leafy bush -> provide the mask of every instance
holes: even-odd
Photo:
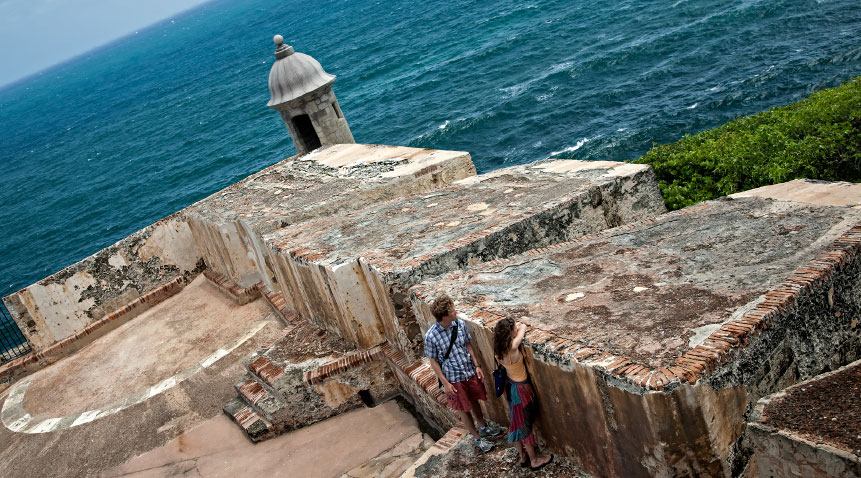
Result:
[[[635,162],[653,165],[668,209],[677,209],[702,201],[750,189],[800,178],[861,182],[861,76],[838,87],[822,90],[799,102],[735,120],[714,129],[691,135],[671,144],[656,146]]]

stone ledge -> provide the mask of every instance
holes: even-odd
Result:
[[[748,433],[753,443],[757,467],[763,475],[782,477],[808,476],[813,477],[840,476],[861,476],[861,442],[856,438],[858,421],[858,377],[861,372],[861,359],[850,364],[801,382],[758,400],[747,425]],[[839,406],[824,402],[842,399]],[[809,411],[813,407],[819,412],[811,417]]]
[[[702,343],[684,352],[671,366],[654,368],[638,363],[625,357],[602,352],[599,348],[574,341],[530,325],[524,341],[536,350],[561,362],[571,361],[592,367],[628,384],[646,391],[660,391],[672,389],[684,383],[694,384],[721,365],[726,363],[762,331],[768,329],[777,317],[790,311],[799,299],[811,294],[841,270],[861,256],[861,222],[833,242],[828,248],[789,275],[783,283],[765,293],[765,300],[740,317],[726,322]],[[706,204],[672,212],[657,218],[648,219],[570,241],[530,251],[519,256],[532,256],[567,247],[606,235],[629,231],[676,216],[683,216],[712,207],[715,203]],[[483,326],[491,329],[503,316],[484,310],[464,308],[466,315]],[[421,284],[410,288],[410,296],[429,304],[433,292],[429,286]],[[485,267],[513,264],[518,257],[495,260],[484,264]],[[461,276],[466,272],[460,271],[449,275],[454,278]]]
[[[303,382],[308,385],[315,385],[323,383],[327,379],[369,362],[384,358],[382,347],[378,346],[368,350],[352,353],[345,356],[337,360],[323,365],[315,369],[308,371],[303,374]]]
[[[225,276],[211,269],[206,269],[203,273],[210,283],[227,295],[231,297],[238,305],[244,305],[253,301],[261,297],[261,290],[263,286],[262,281],[245,288],[240,287]]]
[[[298,318],[287,306],[285,299],[281,293],[275,293],[261,282],[258,286],[264,298],[285,326],[292,326],[297,325]]]
[[[451,428],[438,440],[401,475],[401,478],[414,478],[417,468],[427,462],[431,457],[445,454],[449,452],[464,436],[468,436],[468,432],[460,423]]]
[[[275,430],[271,423],[261,417],[242,402],[239,398],[235,398],[222,408],[242,429],[250,440],[255,443],[269,438],[275,435]]]
[[[427,363],[421,361],[409,363],[403,353],[397,350],[388,343],[385,343],[380,346],[384,353],[391,363],[420,386],[425,392],[440,404],[445,405],[446,401],[444,392],[439,388],[436,375]]]
[[[261,356],[251,362],[248,366],[249,371],[254,375],[258,377],[269,386],[272,387],[275,380],[284,374],[285,368],[277,366],[270,361],[268,357]]]

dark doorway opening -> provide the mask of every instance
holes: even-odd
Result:
[[[373,398],[368,390],[360,390],[358,394],[361,400],[365,406],[370,407],[375,407],[375,402]]]
[[[306,113],[292,118],[292,122],[301,142],[305,147],[308,152],[315,150],[321,146],[321,142],[314,128],[309,116]]]

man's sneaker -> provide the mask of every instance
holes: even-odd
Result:
[[[484,427],[480,427],[478,430],[480,437],[494,437],[499,435],[503,432],[502,428],[498,427],[488,424],[487,423]]]
[[[495,444],[483,437],[478,438],[474,439],[474,443],[477,448],[484,453],[486,453],[493,449],[494,445]]]

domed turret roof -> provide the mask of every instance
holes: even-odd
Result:
[[[267,104],[270,108],[278,110],[286,103],[334,82],[335,76],[325,72],[319,62],[310,56],[294,51],[294,47],[284,44],[282,35],[275,35],[274,42],[277,46],[275,54],[276,60],[272,66],[269,77],[269,86],[271,98]]]

